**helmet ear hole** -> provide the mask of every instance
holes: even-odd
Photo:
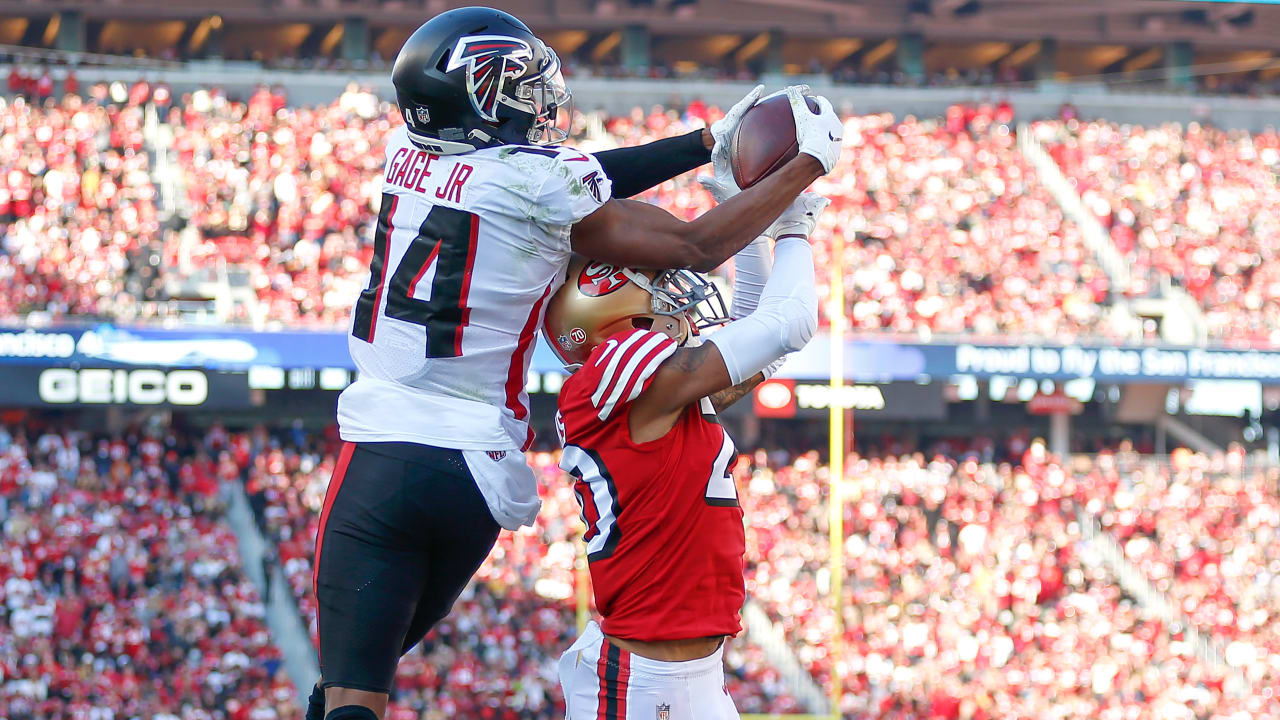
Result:
[[[639,316],[631,319],[632,326],[637,329],[648,330],[652,329],[654,320],[652,317],[646,316]]]

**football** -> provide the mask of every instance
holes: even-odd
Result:
[[[783,166],[799,153],[794,119],[789,101],[784,93],[758,102],[746,112],[731,139],[730,152],[732,174],[738,186],[744,189],[757,183]],[[805,97],[811,111],[818,112],[817,102],[811,97]]]

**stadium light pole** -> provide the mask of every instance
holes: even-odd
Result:
[[[585,630],[589,617],[589,576],[585,537],[586,528],[580,524],[574,540],[575,552],[574,568],[575,576],[575,588],[576,620],[579,633]]]
[[[831,233],[832,262],[829,267],[830,377],[831,399],[829,405],[829,586],[834,622],[834,630],[831,642],[830,689],[831,715],[834,720],[841,719],[840,702],[843,692],[840,665],[843,661],[842,583],[844,570],[843,543],[843,465],[845,450],[844,410],[843,401],[844,374],[843,370],[845,314],[843,281],[844,275],[844,235],[838,230]]]

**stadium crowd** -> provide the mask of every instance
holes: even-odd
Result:
[[[0,99],[0,289],[0,315],[11,317],[36,312],[57,316],[109,316],[128,312],[135,300],[156,298],[159,269],[153,250],[161,238],[155,190],[142,129],[142,107],[102,105],[69,94],[61,103],[36,106],[19,99]]]
[[[1192,464],[1206,469],[1197,477],[1218,513],[1239,505],[1240,492],[1256,503],[1231,518],[1252,518],[1232,530],[1182,526],[1184,516],[1164,521],[1181,529],[1172,547],[1192,537],[1219,537],[1239,558],[1228,583],[1203,579],[1196,566],[1162,573],[1149,562],[1142,566],[1200,627],[1227,639],[1226,660],[1243,671],[1257,693],[1237,695],[1227,674],[1200,661],[1178,623],[1169,624],[1127,595],[1082,537],[1076,510],[1102,511],[1099,501],[1115,490],[1113,456],[1132,457],[1131,453],[1103,453],[1097,462],[1064,468],[1037,442],[1018,438],[993,453],[1012,462],[992,462],[973,450],[849,458],[845,480],[844,666],[844,717],[860,720],[1102,717],[1107,718],[1280,718],[1278,700],[1263,689],[1276,684],[1274,580],[1275,475],[1260,476],[1240,490],[1225,482],[1221,498],[1208,491],[1227,478],[1200,455]],[[505,534],[454,613],[402,666],[395,705],[404,716],[437,706],[463,712],[506,704],[534,717],[551,717],[559,699],[550,664],[574,634],[576,500],[556,469],[554,452],[532,453],[545,506],[534,530]],[[835,619],[828,602],[827,471],[815,453],[757,452],[740,456],[735,472],[748,524],[747,592],[783,630],[800,660],[821,684],[829,678]],[[312,618],[309,553],[332,457],[280,449],[274,482],[253,471],[248,476],[303,610]],[[801,709],[757,648],[739,639],[728,646],[730,688],[742,712],[795,712]],[[1129,504],[1158,509],[1189,493],[1164,485]],[[1134,477],[1160,477],[1160,465],[1142,461],[1130,470]],[[1128,527],[1102,515],[1105,527],[1131,547]],[[296,462],[311,471],[284,471]]]
[[[260,325],[339,327],[366,274],[386,134],[401,121],[391,106],[353,87],[327,107],[291,107],[282,88],[262,88],[240,101],[213,88],[171,99],[166,88],[141,84],[112,93],[99,86],[34,103],[11,95],[0,106],[0,312],[131,319],[160,314],[174,282],[217,269],[241,269],[254,302],[226,304],[220,320]],[[1080,229],[1066,219],[1016,148],[1013,107],[1003,104],[952,107],[940,118],[853,115],[846,119],[848,145],[839,167],[816,186],[833,200],[817,239],[822,271],[832,266],[828,240],[837,231],[844,234],[847,310],[854,329],[923,335],[950,334],[1120,338],[1130,330],[1112,323],[1107,304],[1115,291],[1082,242]],[[1228,342],[1280,342],[1280,267],[1273,245],[1280,228],[1267,210],[1275,204],[1280,135],[1171,124],[1150,128],[1072,118],[1036,121],[1032,130],[1078,189],[1134,272],[1130,295],[1148,294],[1169,277],[1203,305],[1211,338]],[[636,109],[628,115],[578,114],[577,143],[589,150],[639,143],[688,131],[719,118],[719,110],[696,101],[682,108]],[[688,175],[658,187],[644,197],[686,218],[707,210],[712,201]],[[150,159],[163,125],[171,130],[166,171],[155,173]],[[158,210],[159,187],[174,188],[178,218],[168,223]],[[147,107],[155,107],[160,123],[144,124]]]
[[[1106,122],[1069,120],[1037,122],[1033,129],[1066,174],[1075,181],[1085,205],[1096,214],[1141,283],[1151,289],[1166,275],[1184,288],[1204,307],[1211,337],[1225,342],[1274,345],[1280,342],[1280,245],[1280,223],[1272,211],[1280,197],[1276,179],[1280,166],[1280,135],[1273,130],[1260,133],[1224,130],[1192,123],[1184,127],[1173,123],[1150,128]]]
[[[1223,457],[1211,458],[1176,450],[1168,464],[1141,464],[1131,456],[1104,454],[1090,472],[1094,491],[1089,501],[1105,528],[1121,542],[1127,557],[1170,598],[1198,629],[1219,640],[1228,663],[1243,668],[1250,683],[1257,688],[1280,688],[1280,470],[1249,465],[1242,450],[1235,446]]]
[[[425,712],[443,713],[440,717],[488,717],[527,720],[562,717],[563,704],[554,663],[576,637],[577,580],[575,570],[579,509],[569,483],[563,481],[553,453],[543,452],[529,455],[538,475],[543,509],[534,527],[501,534],[497,545],[451,613],[400,665],[391,717],[407,720]],[[268,536],[277,540],[282,567],[306,620],[314,632],[315,606],[312,594],[311,568],[318,515],[336,457],[336,448],[278,440],[252,461],[245,476],[246,488]],[[736,640],[727,653],[729,689],[744,712],[796,712],[799,708],[758,649]]]
[[[1090,475],[1061,467],[1034,441],[1021,462],[993,464],[969,456],[928,458],[923,454],[849,459],[845,479],[843,613],[845,716],[859,719],[908,718],[962,719],[1015,717],[1184,718],[1280,717],[1274,696],[1257,683],[1258,694],[1239,697],[1226,690],[1226,676],[1199,662],[1178,626],[1166,624],[1122,592],[1097,555],[1083,543],[1076,514],[1076,501],[1094,496]],[[836,621],[830,609],[825,500],[826,472],[811,452],[782,465],[759,453],[745,466],[749,525],[761,547],[751,553],[749,594],[763,602],[786,629],[800,657],[819,678],[832,672],[829,654]],[[1252,552],[1266,552],[1266,542],[1254,545],[1242,534],[1237,540],[1250,543]],[[1268,667],[1261,657],[1251,660],[1258,669]]]
[[[16,720],[44,720],[153,718],[159,720],[295,720],[302,717],[295,690],[281,669],[280,653],[269,637],[258,592],[240,568],[236,538],[223,520],[219,484],[231,466],[187,439],[162,427],[136,428],[111,436],[94,436],[66,426],[0,425],[0,658],[0,717]]]
[[[227,321],[339,325],[362,282],[369,254],[368,227],[376,216],[383,139],[399,116],[363,92],[348,92],[328,107],[290,108],[281,90],[261,89],[242,103],[214,91],[198,91],[167,110],[176,178],[195,238],[161,227],[142,125],[145,88],[120,105],[71,95],[38,107],[16,99],[0,107],[5,132],[0,145],[0,223],[3,229],[0,281],[11,290],[0,300],[11,313],[37,308],[55,315],[145,316],[132,298],[161,299],[163,274],[190,275],[220,262],[246,268],[258,307],[234,306]],[[924,119],[878,114],[848,118],[849,148],[838,170],[817,185],[834,200],[823,220],[824,239],[838,229],[846,235],[845,281],[853,327],[907,333],[1115,336],[1105,314],[1110,285],[1081,241],[1079,229],[1064,218],[1015,147],[1011,106],[952,107],[943,117]],[[1103,222],[1135,271],[1139,294],[1171,276],[1205,306],[1212,336],[1270,343],[1280,320],[1280,276],[1270,240],[1278,231],[1266,208],[1272,206],[1280,143],[1274,133],[1227,132],[1196,125],[1146,128],[1073,120],[1038,121],[1033,128]],[[643,142],[690,130],[715,119],[719,111],[696,102],[679,111],[659,108],[618,117],[582,116],[577,121],[588,150]],[[650,191],[645,198],[687,218],[709,209],[711,199],[687,176]]]
[[[848,457],[844,484],[843,665],[834,668],[827,546],[827,471],[814,452],[758,451],[740,456],[734,470],[748,524],[748,593],[783,630],[803,665],[822,683],[836,670],[844,681],[844,717],[860,720],[1001,718],[1280,718],[1276,577],[1279,474],[1249,467],[1238,450],[1220,459],[1176,451],[1170,464],[1144,460],[1124,447],[1062,468],[1040,442],[1017,439],[982,456],[975,449]],[[316,521],[337,449],[334,434],[268,430],[186,432],[156,424],[106,438],[60,428],[0,430],[0,588],[0,713],[9,718],[61,718],[109,705],[118,716],[202,718],[224,704],[235,720],[297,718],[296,699],[267,635],[258,594],[239,568],[235,537],[221,520],[220,482],[243,482],[260,522],[278,546],[281,566],[306,618],[314,620],[309,567]],[[534,529],[504,534],[451,616],[404,660],[390,717],[554,718],[561,712],[553,661],[575,636],[577,502],[556,466],[555,452],[531,453],[545,506]],[[1126,594],[1080,534],[1079,508],[1096,515],[1129,557],[1200,629],[1217,637],[1227,665],[1241,672],[1254,692],[1235,693],[1229,675],[1200,662],[1177,623],[1165,623]],[[795,712],[801,709],[758,648],[736,639],[726,653],[730,688],[742,712]]]
[[[821,682],[837,671],[845,682],[844,714],[858,720],[1100,717],[1106,720],[1280,718],[1279,504],[1276,472],[1251,468],[1237,451],[1221,459],[1182,454],[1166,465],[1111,451],[1067,468],[1030,442],[1005,463],[967,453],[872,453],[848,458],[844,483],[843,666],[828,655],[837,620],[828,604],[826,472],[814,453],[757,452],[740,458],[735,471],[748,521],[748,592],[785,631],[800,659]],[[317,519],[338,446],[332,434],[211,431],[195,435],[160,425],[102,438],[67,429],[4,426],[0,439],[0,716],[11,718],[211,717],[222,706],[233,720],[297,718],[296,700],[262,622],[262,603],[239,567],[233,536],[221,519],[220,481],[243,482],[305,619],[314,620],[310,565]],[[114,104],[97,92],[34,104],[21,99],[0,100],[0,315],[146,317],[170,274],[187,275],[225,262],[245,269],[257,304],[232,306],[228,321],[339,327],[366,274],[385,137],[399,116],[356,90],[323,108],[290,108],[281,92],[263,89],[241,103],[214,91],[193,93],[157,115],[172,133],[172,178],[153,176],[146,90]],[[854,328],[898,333],[1115,337],[1104,305],[1113,289],[1018,152],[1008,105],[954,108],[940,118],[849,117],[842,164],[816,188],[834,199],[816,246],[829,259],[829,232],[846,232],[845,277],[831,278],[823,262],[819,283],[843,282]],[[1168,125],[1152,129],[1057,119],[1033,127],[1127,258],[1142,291],[1171,276],[1205,307],[1214,338],[1280,341],[1280,272],[1275,257],[1277,136]],[[545,507],[534,529],[505,534],[450,617],[401,665],[391,717],[554,718],[561,712],[553,661],[575,636],[577,503],[548,451],[533,456]],[[1076,510],[1095,513],[1130,558],[1201,630],[1222,639],[1224,655],[1257,692],[1237,697],[1225,675],[1200,663],[1183,634],[1130,599],[1083,541]],[[717,118],[718,111],[695,102],[687,107],[578,118],[582,147],[592,150],[683,133]],[[742,712],[791,712],[800,708],[757,648],[735,640],[726,654],[731,690]],[[706,211],[711,200],[686,176],[645,195],[683,218]],[[170,180],[188,228],[161,225],[159,181]]]
[[[386,106],[359,104],[355,92],[327,107],[288,109],[281,94],[261,89],[243,103],[232,102],[219,92],[198,92],[184,105],[170,109],[168,121],[174,132],[173,147],[191,225],[199,231],[195,247],[172,246],[171,261],[193,272],[223,262],[251,269],[251,283],[259,302],[257,316],[234,316],[229,321],[271,321],[282,325],[315,324],[328,327],[344,325],[347,313],[366,276],[372,249],[368,233],[379,209],[384,137],[400,116]]]
[[[128,298],[164,299],[163,283],[223,267],[243,269],[256,303],[229,303],[222,320],[258,324],[340,326],[364,279],[371,250],[370,225],[376,218],[384,137],[400,120],[394,110],[366,93],[351,89],[328,107],[289,108],[282,90],[260,89],[243,102],[214,91],[199,91],[158,112],[172,130],[171,175],[159,184],[176,188],[179,220],[162,229],[155,217],[156,178],[149,173],[140,125],[150,88],[128,92],[123,106],[70,96],[38,108],[16,100],[3,107],[23,133],[6,134],[0,152],[15,201],[0,220],[6,262],[17,269],[0,275],[11,296],[31,299],[19,309],[40,307],[55,315],[103,315],[127,319],[161,312],[154,303],[133,304]],[[840,166],[816,187],[833,199],[820,238],[838,230],[846,235],[845,278],[851,321],[859,329],[925,334],[1114,335],[1105,316],[1108,281],[1018,152],[1010,125],[1014,110],[1003,105],[953,108],[941,119],[896,118],[885,113],[848,118],[849,146]],[[579,115],[581,146],[594,150],[687,132],[717,118],[720,110],[695,102],[682,109],[636,110],[628,116]],[[689,218],[710,208],[709,196],[688,175],[655,188],[645,198]],[[52,173],[38,160],[70,116],[100,141],[81,147]],[[122,173],[112,183],[96,183],[90,170],[99,149],[108,149],[105,164]],[[72,287],[48,267],[86,268]],[[829,256],[829,244],[819,239],[819,251]]]

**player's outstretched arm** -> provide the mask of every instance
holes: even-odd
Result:
[[[711,161],[713,149],[727,157],[728,138],[733,134],[745,113],[761,96],[764,85],[757,85],[710,127],[688,133],[677,137],[664,139],[638,146],[618,148],[593,154],[611,180],[614,197],[623,198],[631,197]]]
[[[593,154],[612,182],[614,198],[628,198],[646,191],[660,184],[711,161],[712,142],[710,132],[704,128],[680,136],[658,140],[644,145],[611,149]]]
[[[723,393],[721,400],[729,405],[763,379],[761,371],[788,353],[800,349],[812,338],[817,326],[817,299],[814,284],[813,254],[805,234],[780,235],[777,242],[773,272],[761,295],[758,307],[751,315],[730,323],[698,347],[682,347],[661,364],[650,383],[631,405],[629,424],[633,439],[638,442],[656,439],[668,432],[685,408],[705,397]],[[814,219],[825,205],[825,199],[807,194],[795,203]]]
[[[713,270],[758,236],[785,210],[801,191],[825,172],[822,163],[810,154],[800,154],[775,173],[692,221],[684,222],[662,209],[639,201],[614,199],[572,226],[571,242],[573,251],[599,261],[639,269],[688,268],[704,272]]]
[[[573,226],[570,239],[574,251],[602,262],[644,269],[689,268],[700,271],[710,271],[735,254],[773,222],[802,190],[818,177],[832,169],[840,154],[842,126],[829,101],[817,97],[820,112],[816,115],[808,109],[802,85],[786,88],[795,119],[799,155],[773,174],[687,224],[655,206],[628,200],[611,200]]]

